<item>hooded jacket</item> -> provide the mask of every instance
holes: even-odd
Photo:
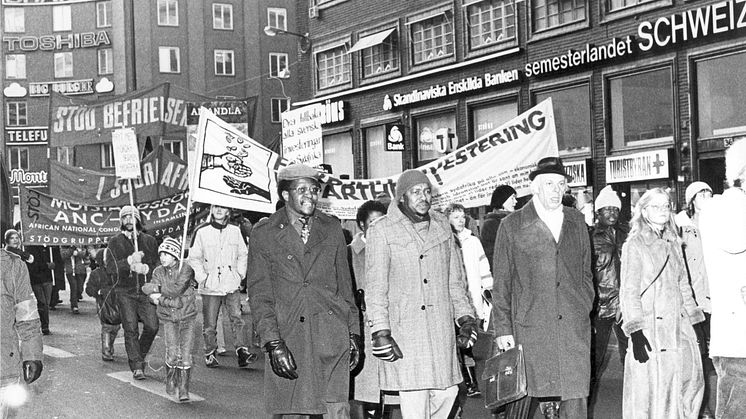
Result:
[[[248,251],[239,227],[231,224],[220,226],[210,221],[197,227],[193,235],[193,243],[189,252],[189,263],[194,271],[195,278],[199,285],[199,293],[203,295],[212,295],[223,296],[238,290],[242,279],[246,276]]]

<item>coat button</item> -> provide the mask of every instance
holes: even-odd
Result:
[[[287,258],[288,260],[292,260],[293,256],[292,255],[288,255]]]
[[[303,287],[307,287],[309,284],[309,282],[303,282]]]
[[[429,280],[425,279],[422,281],[426,284],[429,282],[427,281]]]
[[[424,258],[424,255],[420,255],[419,258],[422,259]]]
[[[299,320],[302,324],[305,320],[305,317],[304,316],[300,316]]]
[[[559,320],[563,319],[562,318],[562,315],[558,315],[557,318]]]
[[[425,310],[426,308],[425,304],[424,306],[423,304],[421,307],[421,310]]]
[[[558,282],[560,281],[556,282],[556,286],[559,287],[560,287],[560,282]]]
[[[329,315],[333,315],[333,311],[331,310],[329,310],[328,313]]]

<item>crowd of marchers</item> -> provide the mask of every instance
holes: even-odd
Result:
[[[120,210],[121,230],[103,249],[64,248],[56,255],[48,249],[23,249],[18,231],[8,230],[2,252],[2,386],[36,380],[42,372],[41,335],[49,333],[49,308],[57,286],[47,279],[47,271],[68,278],[71,308],[75,313],[88,272],[88,293],[96,297],[102,329],[102,359],[112,360],[113,340],[121,326],[133,379],[146,379],[146,357],[160,326],[165,340],[166,392],[188,401],[197,310],[201,298],[204,365],[211,368],[220,366],[219,315],[224,316],[224,339],[231,336],[240,368],[256,361],[254,342],[265,351],[264,405],[267,416],[343,418],[401,417],[407,419],[460,417],[465,397],[478,396],[484,347],[488,357],[519,346],[525,360],[527,396],[485,413],[485,417],[528,418],[539,412],[546,418],[586,418],[593,411],[611,332],[615,334],[624,371],[623,410],[624,418],[746,418],[746,140],[737,141],[726,151],[727,190],[716,197],[707,183],[693,182],[685,189],[686,208],[677,215],[668,190],[651,188],[635,202],[630,222],[621,221],[622,200],[609,185],[595,198],[595,220],[590,227],[581,212],[566,204],[568,177],[560,157],[543,157],[529,176],[532,194],[520,203],[514,188],[504,184],[494,189],[489,212],[475,236],[468,209],[456,202],[437,212],[432,206],[432,185],[423,171],[407,170],[397,180],[394,198],[365,202],[357,212],[358,234],[348,240],[339,220],[316,209],[324,186],[317,170],[298,163],[278,171],[279,209],[246,231],[230,222],[232,209],[212,204],[209,221],[194,229],[189,249],[182,251],[179,239],[165,238],[160,244],[144,230],[138,209],[127,205]]]

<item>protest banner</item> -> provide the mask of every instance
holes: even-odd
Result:
[[[129,185],[125,182],[120,182],[114,174],[94,171],[72,166],[55,160],[50,160],[50,177],[49,194],[53,196],[60,196],[72,202],[101,206],[119,206],[128,204]],[[161,197],[174,195],[188,189],[188,168],[186,162],[159,145],[140,162],[141,176],[132,182],[136,202],[152,201]]]
[[[315,168],[323,163],[322,125],[325,121],[323,105],[315,104],[296,109],[283,112],[281,116],[282,122],[282,157],[290,163],[302,163]]]
[[[545,156],[558,156],[558,149],[551,97],[483,136],[445,156],[417,169],[426,174],[433,185],[433,206],[437,208],[456,202],[470,208],[489,204],[494,188],[501,184],[511,185],[521,197],[531,192],[528,175],[536,166],[537,161]],[[355,219],[357,208],[366,201],[373,199],[382,192],[393,198],[398,174],[389,178],[354,180],[342,180],[327,175],[324,180],[327,186],[317,208],[343,219]]]
[[[92,245],[105,243],[109,238],[120,231],[119,210],[122,206],[96,206],[75,203],[62,198],[53,197],[38,191],[21,186],[20,206],[24,245]],[[154,237],[173,236],[181,234],[186,213],[187,191],[149,202],[144,202],[134,205],[139,209],[145,230]],[[196,222],[205,218],[208,212],[202,205],[191,209],[190,221]]]
[[[190,168],[190,186],[193,201],[208,203],[219,203],[224,206],[239,209],[268,213],[274,212],[277,195],[276,170],[281,161],[278,155],[223,121],[205,108],[201,108],[194,164]]]

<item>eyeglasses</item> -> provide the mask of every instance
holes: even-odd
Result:
[[[303,186],[301,186],[294,189],[295,193],[300,195],[304,195],[307,193],[309,193],[313,195],[318,195],[320,192],[320,188],[316,186],[309,187]]]
[[[649,205],[645,208],[651,208],[657,210],[655,211],[663,212],[667,212],[671,210],[671,206],[668,202],[667,204],[659,205]]]

